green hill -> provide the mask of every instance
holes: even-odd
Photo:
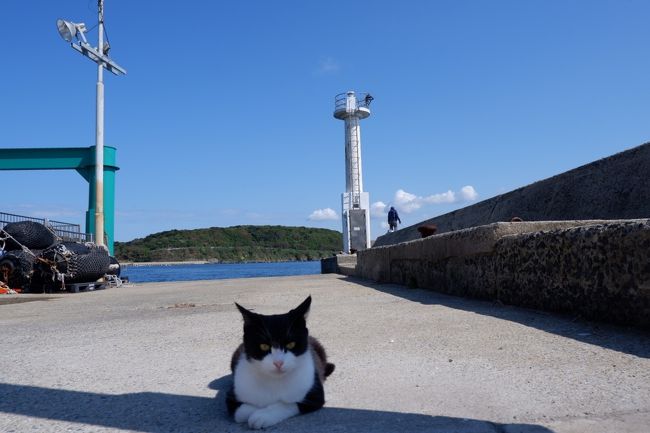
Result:
[[[301,227],[269,226],[234,226],[225,228],[216,227],[203,229],[165,231],[127,242],[115,242],[115,255],[119,261],[142,262],[203,260],[225,262],[265,262],[307,260],[314,260],[330,256],[342,249],[342,240],[341,233],[333,230]]]

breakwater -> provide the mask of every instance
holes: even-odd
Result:
[[[570,314],[588,319],[604,321],[650,329],[650,220],[540,222],[520,223],[498,223],[450,232],[391,246],[373,248],[358,252],[356,266],[352,267],[342,262],[343,272],[378,282],[402,284],[411,287],[425,288],[449,294],[497,301],[508,304]]]
[[[518,217],[525,221],[542,221],[650,218],[650,142],[568,171],[463,208],[378,237],[374,246],[382,246],[395,244],[420,238],[417,228],[422,225],[436,225],[439,233],[479,226],[497,222],[508,222],[514,217]]]
[[[503,303],[571,314],[580,317],[650,329],[650,219],[650,142],[642,145],[510,192],[380,237],[372,248],[358,252],[356,256],[340,256],[322,261],[322,272],[336,272],[386,283],[396,283],[450,294],[498,301]],[[438,233],[421,240],[418,226],[437,225]]]

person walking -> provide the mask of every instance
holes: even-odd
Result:
[[[399,217],[398,213],[395,209],[395,208],[391,206],[388,215],[389,232],[394,232],[397,228],[398,223],[402,224],[401,223],[401,219]]]

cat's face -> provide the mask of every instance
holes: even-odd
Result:
[[[236,304],[244,319],[244,347],[248,360],[261,372],[268,375],[279,377],[293,370],[301,357],[308,350],[308,330],[306,326],[306,317],[308,313],[312,297],[308,297],[301,305],[285,314],[277,315],[261,315],[248,310]]]

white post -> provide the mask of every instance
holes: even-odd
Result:
[[[98,245],[105,245],[104,240],[104,175],[104,95],[103,72],[103,63],[98,60],[97,86],[96,115],[96,148],[95,171],[95,243]],[[98,33],[98,50],[102,55],[104,43],[103,38],[104,32],[103,13],[103,0],[98,0],[98,16],[99,20]]]

